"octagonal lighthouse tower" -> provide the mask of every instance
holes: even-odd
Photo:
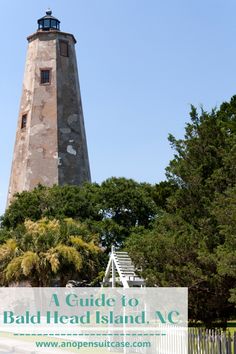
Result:
[[[47,11],[45,16],[38,20],[38,31],[28,37],[28,48],[18,122],[7,204],[9,204],[15,193],[27,190],[31,190],[39,184],[50,186],[55,184],[62,185],[68,184],[73,185],[79,185],[91,179],[82,106],[78,75],[75,48],[76,41],[73,35],[60,31],[60,21],[52,16],[52,11]]]

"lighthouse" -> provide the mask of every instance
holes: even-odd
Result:
[[[52,15],[52,11],[48,10],[45,16],[39,19],[37,31],[28,37],[28,46],[18,120],[7,203],[9,205],[15,193],[34,189],[39,183],[46,186],[61,185],[80,185],[86,181],[91,181],[88,153],[79,81],[75,48],[76,40],[73,34],[60,31],[60,21]]]

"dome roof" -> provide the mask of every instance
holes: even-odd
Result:
[[[49,8],[46,12],[46,15],[39,19],[38,20],[38,30],[48,31],[51,30],[60,30],[60,21],[52,15],[52,12]]]

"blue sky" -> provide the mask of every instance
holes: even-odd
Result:
[[[19,106],[27,45],[26,37],[37,29],[37,19],[43,16],[47,8],[51,7],[54,15],[61,20],[61,30],[75,34],[77,41],[77,56],[92,177],[93,181],[100,182],[111,176],[122,176],[140,181],[155,183],[165,179],[165,168],[173,155],[167,137],[170,132],[177,137],[183,137],[185,123],[189,120],[188,115],[190,104],[201,105],[208,109],[219,105],[236,93],[236,23],[235,19],[236,9],[236,0],[177,0],[162,1],[156,0],[77,0],[5,1],[1,0],[1,53],[0,57],[1,77],[0,81],[1,113],[0,145],[1,149],[0,180],[0,215],[4,212],[15,137],[15,132]]]

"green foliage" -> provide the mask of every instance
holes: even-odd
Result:
[[[121,246],[130,233],[132,229],[141,225],[146,228],[150,226],[157,212],[158,208],[153,196],[156,192],[155,187],[148,184],[140,184],[130,179],[120,178],[111,178],[99,185],[86,183],[82,186],[55,186],[51,188],[39,186],[32,191],[17,194],[2,219],[2,226],[0,236],[0,254],[7,246],[6,240],[15,240],[17,251],[4,259],[1,265],[1,275],[0,280],[2,284],[28,279],[33,285],[38,284],[45,286],[49,284],[54,280],[60,278],[60,285],[65,284],[68,279],[85,280],[97,285],[102,278],[97,274],[106,267],[107,255],[112,245]],[[105,252],[101,251],[101,246]]]
[[[1,228],[0,226],[0,245],[6,241],[9,237],[9,230],[5,229],[7,228]]]
[[[148,286],[175,286],[188,287],[189,291],[189,318],[192,320],[200,320],[208,324],[217,319],[224,321],[228,318],[233,315],[233,305],[229,305],[228,300],[230,296],[230,282],[224,277],[217,273],[217,268],[216,255],[210,253],[204,240],[198,230],[178,216],[173,214],[163,214],[157,221],[152,230],[141,230],[137,233],[133,233],[126,242],[126,249],[138,268],[142,270],[141,273],[146,280]]]
[[[214,109],[209,114],[202,109],[200,116],[197,111],[193,106],[190,114],[191,122],[186,125],[185,139],[175,139],[171,134],[169,138],[172,147],[176,150],[175,158],[172,160],[167,168],[167,174],[168,178],[180,187],[175,194],[171,204],[172,210],[180,213],[185,219],[191,223],[195,223],[198,228],[202,217],[209,217],[209,207],[214,198],[215,192],[222,193],[226,188],[235,184],[235,176],[236,170],[235,166],[236,158],[236,151],[235,147],[236,137],[236,96],[234,96],[229,103],[222,104],[219,110]]]
[[[6,211],[2,219],[2,225],[8,228],[14,228],[21,223],[28,219],[35,221],[45,217],[58,219],[71,218],[76,218],[80,220],[91,219],[99,220],[102,218],[99,214],[99,204],[97,199],[99,187],[97,184],[92,184],[86,183],[81,187],[68,185],[61,187],[56,185],[51,188],[40,185],[31,192],[24,192],[16,194],[14,200]]]
[[[122,226],[116,223],[113,219],[109,218],[104,218],[102,221],[98,222],[90,222],[89,224],[92,230],[100,235],[100,243],[102,247],[104,247],[107,252],[110,252],[112,244],[113,245],[117,247],[121,247],[123,245],[124,241],[128,236],[130,232],[130,228],[128,227]]]
[[[86,228],[86,226],[71,219],[60,220],[44,218],[36,221],[27,220],[10,234],[12,238],[8,240],[0,246],[0,253],[1,275],[0,280],[2,285],[8,285],[13,282],[18,282],[22,280],[28,280],[32,286],[50,286],[53,280],[59,279],[60,286],[64,286],[68,280],[72,279],[87,280],[97,276],[101,269],[102,261],[102,252],[96,243],[98,238],[93,236]],[[82,236],[89,233],[89,242],[87,237]]]
[[[174,187],[166,201],[163,209],[167,210],[168,214],[159,214],[152,230],[144,230],[140,233],[133,233],[126,243],[126,248],[140,268],[149,285],[174,286],[189,286],[189,315],[191,319],[202,320],[208,324],[215,320],[220,320],[224,322],[229,318],[235,316],[236,270],[236,150],[236,96],[234,96],[229,103],[223,103],[219,110],[215,109],[208,113],[201,109],[200,115],[193,106],[190,113],[191,122],[187,124],[184,139],[177,139],[170,135],[169,140],[175,151],[174,159],[170,163],[166,170],[169,183]]]
[[[212,206],[212,213],[215,218],[217,222],[220,238],[220,243],[216,250],[217,262],[217,268],[218,272],[222,277],[228,281],[230,289],[230,302],[234,303],[236,308],[236,296],[235,298],[236,290],[236,186],[234,187],[230,187],[223,193],[217,194],[214,202]]]
[[[101,184],[101,211],[104,218],[108,217],[115,221],[117,224],[129,229],[134,226],[138,226],[142,225],[147,227],[156,214],[157,210],[157,207],[151,195],[147,191],[144,185],[138,183],[130,179],[120,178],[114,178],[114,177],[107,180]]]
[[[190,281],[194,283],[195,279],[194,274],[199,276],[200,268],[200,264],[196,265],[193,261],[197,258],[197,252],[200,247],[198,234],[194,228],[178,216],[167,214],[163,214],[155,224],[152,230],[139,230],[138,233],[133,233],[128,239],[126,243],[126,247],[131,257],[135,262],[138,268],[142,269],[142,275],[146,278],[148,286],[186,286],[190,284]]]
[[[45,218],[62,220],[66,218],[71,218],[85,222],[90,233],[98,233],[101,245],[109,251],[112,244],[121,246],[133,227],[140,226],[149,227],[156,215],[160,207],[164,206],[172,188],[168,182],[164,182],[159,185],[153,186],[136,182],[130,179],[112,177],[104,182],[100,186],[96,183],[92,184],[86,183],[82,186],[54,186],[51,188],[39,186],[30,192],[25,192],[16,195],[14,200],[6,211],[2,219],[2,234],[4,229],[16,229],[28,219],[35,221]],[[1,239],[5,240],[4,233]]]
[[[162,209],[163,210],[168,210],[168,199],[175,193],[178,188],[176,184],[172,181],[164,181],[157,184],[156,184],[152,186],[148,184],[142,184],[142,185],[146,190],[152,198],[158,208]]]

